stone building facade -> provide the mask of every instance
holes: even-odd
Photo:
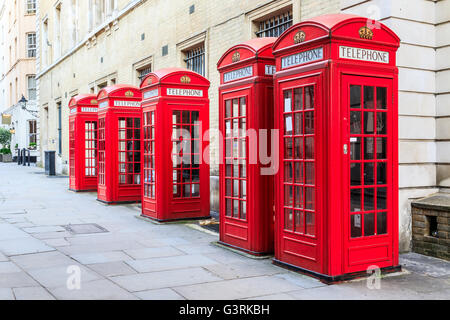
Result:
[[[224,52],[233,45],[258,36],[269,35],[274,24],[288,26],[315,16],[328,13],[352,13],[380,20],[394,30],[402,40],[399,56],[400,78],[400,250],[409,251],[411,243],[411,200],[450,188],[450,58],[450,0],[433,1],[425,0],[239,0],[171,0],[61,0],[57,1],[41,0],[38,9],[37,29],[38,37],[38,93],[41,117],[40,136],[42,150],[57,150],[57,171],[67,174],[68,148],[68,103],[72,96],[82,93],[95,93],[105,86],[117,83],[138,85],[142,76],[151,71],[166,67],[191,67],[191,58],[200,57],[202,68],[195,69],[211,80],[211,128],[218,128],[218,95],[219,75],[216,69],[216,63]],[[218,141],[211,137],[212,181],[218,172]],[[217,186],[211,193],[217,193]]]

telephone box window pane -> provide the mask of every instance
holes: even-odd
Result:
[[[230,199],[226,199],[226,215],[227,217],[231,217],[232,215],[232,211],[233,209],[232,204],[232,200]]]
[[[370,160],[374,159],[374,138],[364,138],[364,159],[366,160]]]
[[[310,185],[314,185],[315,183],[315,166],[313,162],[309,162],[305,163],[305,183]]]
[[[361,134],[361,112],[351,111],[350,114],[350,133],[353,134]]]
[[[377,159],[380,160],[386,160],[387,158],[387,138],[377,138]]]
[[[188,111],[182,111],[182,124],[190,124],[190,112]]]
[[[315,189],[313,188],[305,188],[305,208],[308,210],[315,210]]]
[[[365,163],[364,166],[364,184],[367,185],[374,185],[374,178],[375,180],[374,171],[374,163]]]
[[[295,135],[299,135],[303,134],[303,113],[301,112],[299,112],[294,114],[295,129],[294,132]]]
[[[387,208],[387,188],[378,188],[377,193],[377,210],[386,210]]]
[[[289,90],[284,92],[284,111],[285,113],[290,112],[292,112],[292,94],[291,90]]]
[[[380,162],[378,163],[377,164],[377,184],[381,185],[383,184],[387,184],[387,170],[386,163],[382,163]]]
[[[233,99],[233,117],[239,117],[239,99]]]
[[[351,186],[360,186],[362,185],[361,172],[361,164],[359,163],[351,163],[350,168],[351,173],[350,171]]]
[[[294,111],[299,111],[303,109],[303,92],[301,88],[296,88],[298,89],[294,89]]]
[[[360,212],[362,208],[362,200],[361,202],[362,194],[361,189],[352,189],[351,192],[351,212]]]
[[[298,183],[302,184],[304,183],[303,170],[303,162],[295,162],[294,166],[295,168],[295,182]]]
[[[361,237],[362,235],[362,218],[361,214],[351,215],[351,237],[354,238]]]
[[[374,112],[364,112],[364,133],[367,134],[373,134],[374,132]]]
[[[285,209],[285,229],[291,231],[293,230],[293,210],[289,209]]]
[[[191,114],[192,119],[191,120],[191,124],[195,125],[199,125],[200,119],[200,113],[197,111],[192,111],[192,116]]]
[[[184,198],[188,198],[191,197],[191,185],[189,184],[184,184],[183,192],[183,196]]]
[[[193,184],[192,187],[192,197],[199,197],[200,195],[200,185],[198,184]]]
[[[235,200],[233,202],[233,217],[235,218],[239,218],[239,202],[241,201]]]
[[[380,212],[382,213],[377,213],[377,234],[380,235],[387,234],[387,213],[385,212]]]
[[[240,115],[238,115],[242,117],[246,116],[246,99],[247,98],[244,97],[240,98]]]
[[[292,139],[290,138],[286,138],[285,141],[285,156],[284,154],[285,159],[292,159],[293,153]]]
[[[375,213],[371,213],[369,214],[365,214],[364,217],[364,236],[373,236],[375,233]]]
[[[302,209],[303,207],[303,200],[304,202],[303,195],[303,188],[299,186],[296,186],[294,187],[295,191],[295,203],[294,207],[297,208]]]
[[[314,137],[306,137],[305,140],[305,159],[314,159],[315,154],[314,147]]]
[[[246,178],[246,166],[245,164],[241,164],[240,167],[240,177],[242,178]]]
[[[239,198],[239,180],[233,180],[233,197],[238,198]]]
[[[351,155],[351,160],[361,160],[361,138],[352,137],[351,139],[350,137],[351,147],[351,151],[350,149]]]
[[[231,197],[232,195],[232,183],[230,179],[226,179],[226,196]]]
[[[305,112],[305,134],[314,134],[314,112]]]
[[[306,228],[306,234],[315,236],[315,214],[310,212],[305,212]]]
[[[304,215],[303,211],[300,211],[296,210],[295,213],[295,232],[300,233],[304,233]]]
[[[364,211],[371,211],[375,210],[375,201],[374,196],[375,198],[375,189],[371,188],[368,188],[364,189]]]
[[[360,109],[361,107],[361,86],[355,85],[351,85],[350,88],[350,107],[354,109]]]
[[[285,173],[284,171],[285,182],[292,183],[293,181],[293,163],[291,162],[286,162],[285,165]]]
[[[247,194],[246,181],[244,180],[242,180],[240,181],[241,185],[241,194],[240,198],[245,199]]]
[[[294,158],[297,159],[302,159],[303,157],[303,138],[296,138],[294,139],[295,143],[295,151]]]
[[[241,201],[240,203],[241,207],[241,218],[242,220],[246,220],[246,202]]]
[[[387,134],[387,113],[383,112],[378,112],[377,115],[377,134]]]
[[[387,88],[379,87],[377,89],[377,109],[387,109]]]
[[[365,86],[364,89],[364,108],[367,109],[374,109],[374,87],[372,86]]]
[[[313,109],[314,107],[314,87],[312,86],[308,86],[310,87],[305,87],[305,109]]]
[[[285,197],[285,206],[288,207],[292,207],[293,205],[293,186],[289,185],[285,185],[284,191]]]
[[[285,135],[289,136],[292,135],[293,125],[292,115],[286,115],[285,118]]]
[[[173,124],[181,124],[181,111],[174,111],[173,114]]]
[[[231,109],[232,104],[231,100],[227,100],[225,103],[225,118],[231,118],[232,116],[232,107]]]

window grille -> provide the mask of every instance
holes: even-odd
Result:
[[[147,75],[152,72],[151,66],[147,66],[149,67],[145,67],[142,69],[138,70],[139,75],[138,77],[141,83]]]
[[[205,77],[205,51],[203,43],[202,45],[186,52],[186,58],[185,60],[187,69],[191,70],[200,74]]]
[[[289,11],[282,14],[274,16],[266,20],[259,23],[259,29],[256,33],[257,37],[278,37],[293,24],[293,18],[292,11]]]

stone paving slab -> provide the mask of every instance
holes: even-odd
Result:
[[[14,295],[11,289],[9,288],[1,288],[0,286],[0,300],[14,300]]]
[[[154,258],[167,257],[184,255],[185,253],[172,247],[157,247],[155,248],[147,248],[139,249],[125,250],[125,253],[130,256],[134,259],[145,259]]]
[[[22,230],[30,234],[40,233],[57,232],[61,232],[66,230],[62,227],[58,226],[37,226],[35,227],[23,228]]]
[[[139,297],[140,299],[145,300],[185,300],[185,298],[178,294],[178,293],[171,289],[159,289],[157,290],[152,290],[140,292],[136,292],[135,295]]]
[[[55,299],[48,291],[41,287],[25,287],[23,288],[15,288],[13,289],[14,295],[16,300],[55,300]]]
[[[52,252],[40,253],[24,255],[11,257],[11,260],[23,269],[26,270],[33,269],[48,268],[52,267],[70,265],[76,262],[69,257],[57,251]]]
[[[211,265],[216,263],[215,261],[204,256],[200,255],[185,255],[181,256],[160,258],[147,259],[143,260],[129,260],[125,262],[138,272],[143,273],[171,270],[178,269],[183,269],[191,267],[198,267]]]
[[[255,263],[248,261],[250,262],[236,262],[228,264],[216,264],[204,266],[204,268],[215,274],[223,279],[228,280],[242,278],[255,277],[267,275],[272,275],[280,273],[286,273],[287,271],[283,269],[276,267],[272,265],[261,263]]]
[[[13,288],[24,287],[36,286],[40,285],[27,274],[28,273],[23,272],[20,272],[16,273],[11,273],[6,276],[0,276],[0,288]]]
[[[7,277],[7,274],[12,273],[16,273],[21,272],[21,269],[17,267],[14,263],[10,262],[0,262],[0,277]]]
[[[112,277],[111,279],[122,287],[132,292],[149,290],[154,289],[168,288],[199,283],[216,282],[222,280],[222,279],[212,274],[201,268],[190,268],[188,269],[184,269],[147,273],[143,273],[132,275],[116,277]]]
[[[8,256],[21,255],[35,253],[43,252],[54,251],[55,249],[36,239],[32,238],[20,238],[22,239],[17,239],[2,241],[0,241],[0,249],[4,254]]]
[[[130,256],[129,256],[122,252],[118,251],[113,251],[111,252],[89,253],[83,254],[79,254],[71,255],[72,258],[85,265],[90,264],[96,264],[101,263],[121,261],[125,261],[130,259]]]
[[[69,272],[71,267],[76,266],[80,267],[80,276],[81,284],[83,285],[91,281],[100,279],[100,276],[83,266],[73,263],[73,264],[55,267],[47,268],[36,269],[32,269],[27,272],[44,287],[49,288],[66,287],[69,276],[73,274],[72,272]]]
[[[88,265],[89,268],[94,271],[106,277],[122,276],[125,275],[136,274],[137,272],[129,266],[123,262],[121,261],[117,261],[115,262],[111,262],[94,264]]]

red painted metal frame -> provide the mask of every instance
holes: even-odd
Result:
[[[178,68],[168,68],[151,73],[142,81],[141,88],[144,98],[142,103],[144,126],[142,133],[142,161],[144,168],[142,175],[142,216],[161,222],[191,219],[202,219],[210,217],[210,181],[209,148],[209,100],[208,91],[211,84],[207,79],[196,73],[186,69]],[[190,138],[189,144],[193,149],[185,153],[186,149],[177,150]],[[179,135],[182,128],[190,131],[190,137]],[[177,152],[183,159],[183,163],[174,164]],[[191,161],[187,161],[188,156]]]
[[[89,191],[97,191],[97,124],[98,120],[97,109],[97,97],[94,95],[77,95],[70,100],[69,105],[70,112],[69,121],[69,151],[70,155],[69,164],[69,189],[76,192]],[[88,125],[88,130],[85,129]]]
[[[276,196],[275,258],[274,263],[307,273],[329,282],[337,281],[364,273],[371,265],[386,270],[398,270],[398,84],[398,70],[396,66],[396,52],[399,46],[399,38],[383,24],[353,15],[338,14],[321,16],[295,25],[289,29],[278,39],[273,48],[277,66],[275,77],[275,128],[280,129],[280,170],[275,179]],[[387,109],[379,111],[372,105],[373,110],[362,110],[362,112],[386,113],[387,160],[370,160],[366,163],[387,163],[387,234],[376,234],[369,236],[352,237],[350,227],[350,212],[350,190],[356,188],[350,186],[350,158],[352,153],[350,141],[359,137],[350,134],[350,124],[356,124],[350,117],[350,85],[370,86],[387,88]],[[315,186],[316,217],[315,236],[286,231],[284,227],[284,168],[283,164],[285,146],[283,140],[284,121],[283,114],[284,101],[283,94],[285,90],[304,87],[308,85],[315,86]],[[340,46],[359,48],[389,52],[389,63],[372,62],[352,59],[340,58]],[[310,50],[323,47],[323,58],[283,68],[282,58]],[[380,188],[374,181],[375,186],[360,186],[363,190]],[[368,133],[366,137],[377,139],[377,133]],[[360,222],[364,229],[364,218]],[[361,38],[360,31],[366,31]],[[369,28],[373,34],[367,31],[364,27]],[[378,173],[371,171],[375,178]],[[380,123],[374,121],[375,128]],[[354,227],[358,225],[355,218]]]
[[[271,51],[276,38],[258,38],[235,46],[229,49],[218,62],[218,69],[221,75],[221,84],[219,90],[219,128],[223,137],[220,143],[220,243],[246,252],[253,255],[263,255],[272,253],[274,249],[274,212],[273,208],[274,198],[273,175],[263,175],[260,171],[268,165],[263,165],[258,155],[262,136],[259,136],[260,130],[267,130],[267,153],[271,156],[270,136],[273,125],[273,74],[275,61]],[[251,67],[251,72],[240,75],[232,79],[225,79],[226,75],[232,74],[243,70]],[[234,125],[239,122],[239,129],[255,130],[258,137],[253,137],[253,133],[236,132]],[[255,163],[249,163],[251,148],[255,154]],[[233,153],[235,143],[239,144],[239,150],[237,155]],[[241,150],[243,145],[245,140],[245,150]],[[234,114],[238,109],[240,114]]]
[[[99,176],[98,187],[98,200],[108,204],[132,203],[141,201],[141,170],[140,139],[142,115],[142,110],[140,104],[142,100],[142,93],[137,87],[124,85],[115,85],[102,89],[99,93],[97,99],[99,104],[98,117],[99,122],[98,129],[99,148],[98,155]]]

